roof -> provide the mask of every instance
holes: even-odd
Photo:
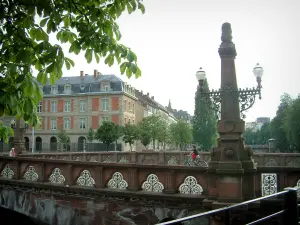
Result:
[[[55,85],[59,86],[58,87],[57,94],[61,94],[64,93],[64,86],[68,84],[72,85],[71,86],[71,92],[72,94],[77,93],[104,92],[104,91],[100,89],[100,83],[102,82],[106,82],[111,85],[110,86],[110,91],[123,91],[123,83],[124,83],[121,79],[114,75],[98,75],[96,79],[93,75],[86,75],[82,77],[79,76],[63,77],[57,80],[56,79]],[[51,93],[51,86],[49,80],[45,86],[44,84],[43,90],[46,95]]]

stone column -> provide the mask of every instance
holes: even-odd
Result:
[[[215,185],[217,193],[210,193],[211,199],[217,198],[215,202],[213,202],[212,207],[219,207],[233,203],[240,202],[246,199],[253,198],[255,197],[254,188],[254,174],[256,170],[254,162],[252,158],[253,153],[251,148],[245,148],[244,140],[241,136],[245,129],[245,122],[241,119],[240,114],[239,97],[238,90],[235,67],[235,63],[236,51],[234,43],[232,41],[232,34],[231,25],[225,22],[222,26],[222,42],[219,49],[219,53],[221,60],[221,117],[218,123],[218,129],[219,137],[217,147],[212,150],[211,157],[211,161],[209,164],[209,171],[214,171],[217,177]]]

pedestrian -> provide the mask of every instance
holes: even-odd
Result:
[[[12,148],[9,153],[10,158],[11,157],[15,157],[15,148]]]

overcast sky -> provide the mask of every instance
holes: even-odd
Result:
[[[173,108],[186,110],[193,115],[194,109],[194,99],[197,83],[195,73],[200,66],[205,69],[210,87],[215,89],[220,87],[220,59],[218,53],[218,48],[221,42],[221,25],[225,22],[231,23],[233,40],[237,49],[236,66],[238,84],[240,88],[256,86],[256,81],[252,71],[257,61],[263,66],[265,71],[262,81],[262,100],[257,102],[246,114],[246,121],[253,121],[258,117],[266,116],[274,118],[281,96],[285,91],[295,97],[300,91],[299,79],[300,25],[300,0],[266,0],[262,1],[254,0],[249,1],[233,0],[212,0],[208,1],[200,0],[144,0],[146,13],[142,14],[138,11],[130,15],[124,13],[118,21],[122,35],[121,42],[131,48],[138,55],[138,63],[142,71],[142,76],[138,80],[133,77],[129,80],[120,75],[118,66],[108,67],[103,63],[97,64],[94,60],[91,64],[87,64],[82,53],[78,56],[72,55],[71,57],[75,62],[75,67],[68,71],[64,71],[64,76],[79,76],[81,70],[92,75],[94,68],[104,74],[115,74],[122,79],[126,80],[136,88],[147,92],[163,105],[167,105],[170,98]]]

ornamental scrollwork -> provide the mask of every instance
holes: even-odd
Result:
[[[119,172],[115,172],[112,176],[112,177],[109,181],[107,185],[109,189],[110,188],[115,189],[126,190],[128,186],[128,184],[126,180],[124,180],[123,175]]]
[[[12,169],[11,168],[10,164],[7,164],[1,172],[1,177],[8,179],[13,179],[14,175],[14,173]]]

